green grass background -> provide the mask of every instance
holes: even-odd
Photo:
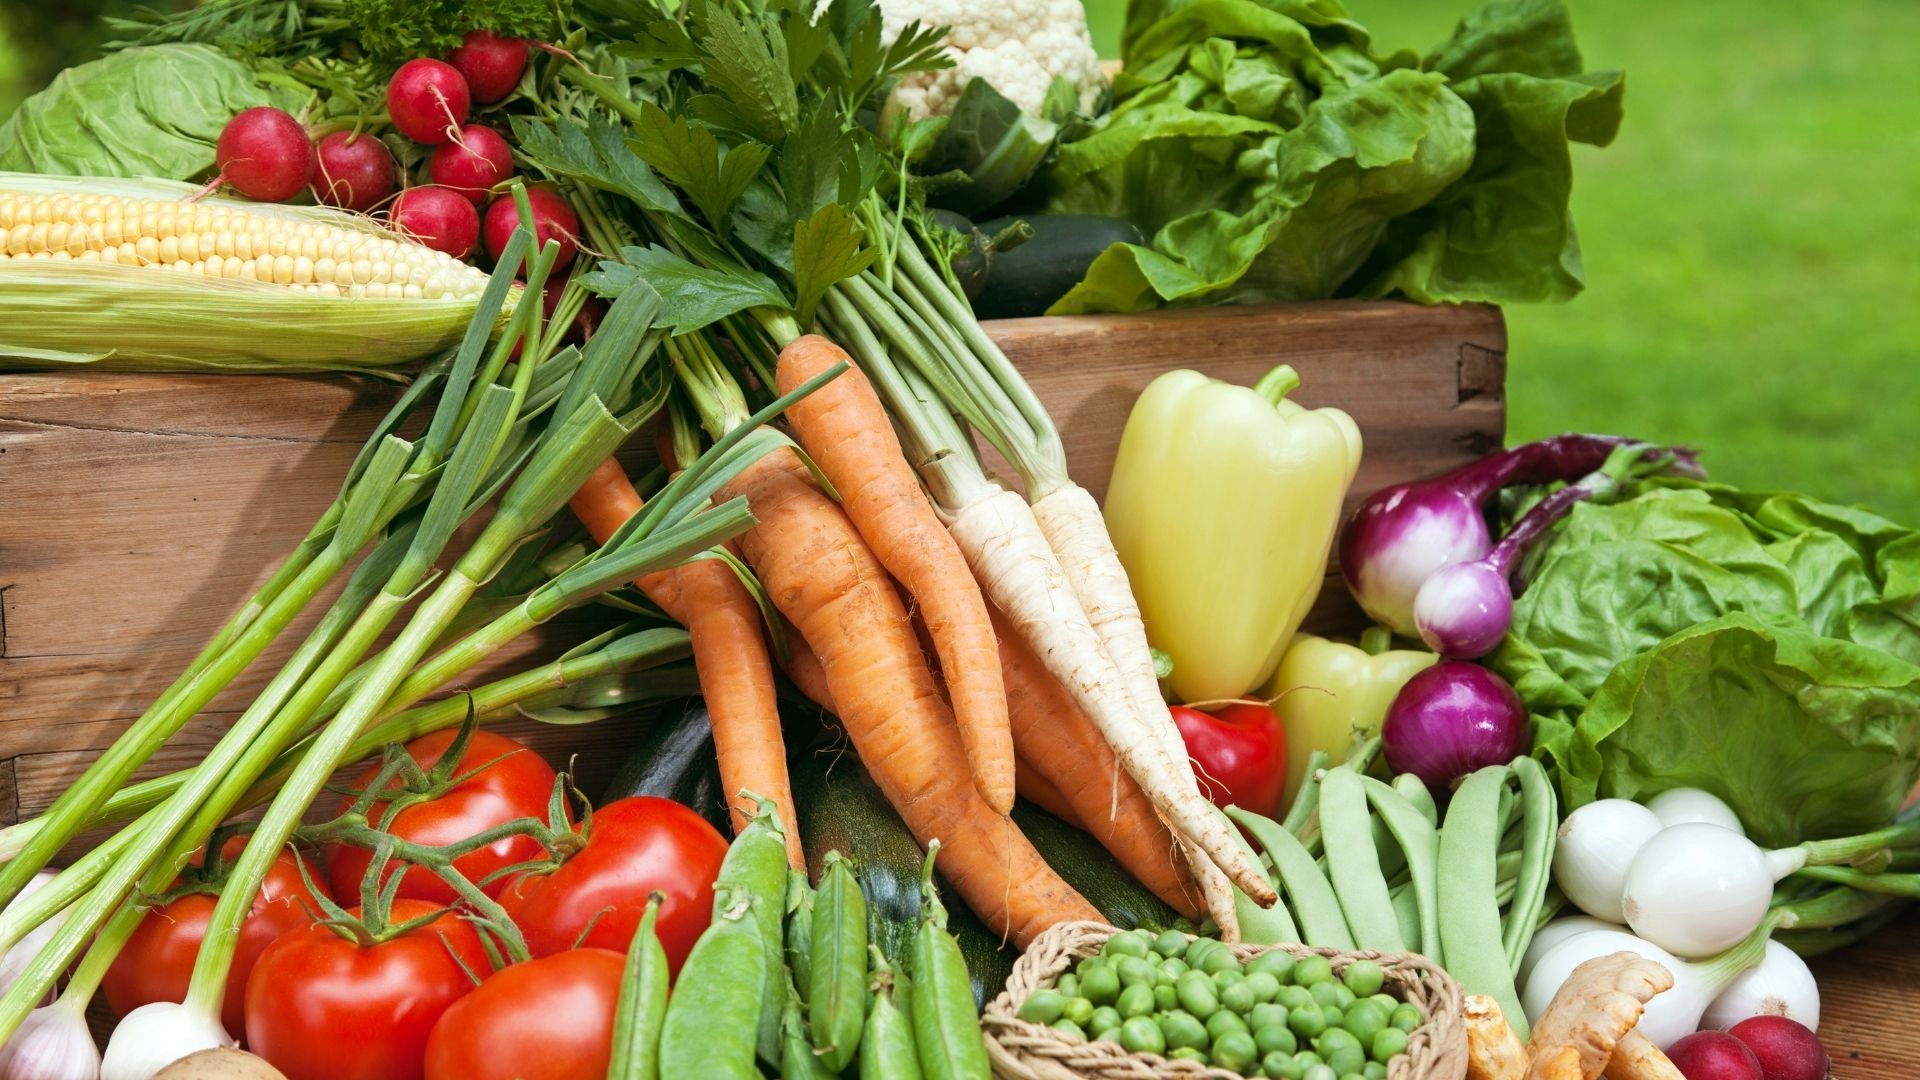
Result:
[[[1628,70],[1628,118],[1618,142],[1606,150],[1577,147],[1575,204],[1589,280],[1589,291],[1568,305],[1510,308],[1510,432],[1518,440],[1570,429],[1617,431],[1697,446],[1717,476],[1745,486],[1786,488],[1869,505],[1905,522],[1920,523],[1920,455],[1913,450],[1920,418],[1920,47],[1920,1],[1901,0],[1571,0],[1588,65]],[[76,0],[60,5],[0,5],[0,116],[53,72],[88,55],[96,11],[130,6],[130,0]],[[1477,0],[1347,0],[1384,45],[1433,46]],[[1124,0],[1087,0],[1097,39],[1112,56]]]

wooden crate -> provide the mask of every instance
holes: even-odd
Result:
[[[209,633],[272,568],[332,496],[341,472],[393,395],[392,385],[363,379],[82,374],[0,375],[0,825],[38,812],[179,672]],[[1368,444],[1353,496],[1459,464],[1500,444],[1504,429],[1505,332],[1499,312],[1485,307],[1424,308],[1394,303],[1329,303],[1162,314],[1011,320],[988,326],[1028,376],[1062,428],[1074,476],[1102,495],[1125,417],[1137,391],[1166,367],[1187,366],[1245,384],[1284,360],[1303,374],[1302,403],[1345,407],[1360,424]],[[1844,1080],[1890,1080],[1920,1075],[1920,1029],[1903,1022],[1892,988],[1920,986],[1920,926],[1907,919],[1874,942],[1816,965],[1829,1003],[1823,1029]],[[597,791],[616,762],[627,733],[616,723],[557,729],[524,722],[504,727],[561,761],[574,757],[584,790]],[[144,775],[197,760],[291,646],[277,648],[156,757]],[[590,611],[560,620],[475,675],[475,680],[565,647],[607,617]],[[1350,629],[1358,617],[1336,581],[1324,591],[1312,625]]]

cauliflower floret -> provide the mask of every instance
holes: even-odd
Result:
[[[895,91],[896,102],[916,119],[947,112],[973,77],[982,78],[1026,112],[1037,116],[1054,77],[1064,77],[1078,92],[1081,111],[1092,111],[1105,85],[1098,57],[1092,45],[1081,0],[1007,0],[983,5],[969,0],[880,0],[884,39],[890,44],[910,22],[950,28],[946,45],[956,64],[952,69],[906,74]]]

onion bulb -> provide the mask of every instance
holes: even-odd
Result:
[[[1646,807],[1625,799],[1603,799],[1581,807],[1569,814],[1560,825],[1553,860],[1554,880],[1569,900],[1589,915],[1612,923],[1626,923],[1622,902],[1626,872],[1640,848],[1663,829],[1659,819]]]
[[[1702,1019],[1702,1026],[1724,1030],[1755,1016],[1782,1016],[1793,1020],[1817,1032],[1820,1016],[1820,998],[1816,981],[1804,960],[1786,946],[1769,940],[1760,964],[1737,977],[1708,1007]]]

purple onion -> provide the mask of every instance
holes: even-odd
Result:
[[[1474,659],[1494,650],[1511,626],[1514,602],[1506,561],[1496,558],[1505,542],[1484,558],[1442,567],[1421,586],[1416,595],[1413,611],[1418,635],[1434,652],[1451,659]]]
[[[1505,764],[1526,753],[1531,745],[1530,722],[1526,707],[1512,687],[1496,674],[1476,664],[1445,660],[1414,675],[1402,688],[1387,712],[1380,736],[1388,765],[1397,773],[1413,773],[1433,789],[1445,791],[1455,779],[1490,765]]]

